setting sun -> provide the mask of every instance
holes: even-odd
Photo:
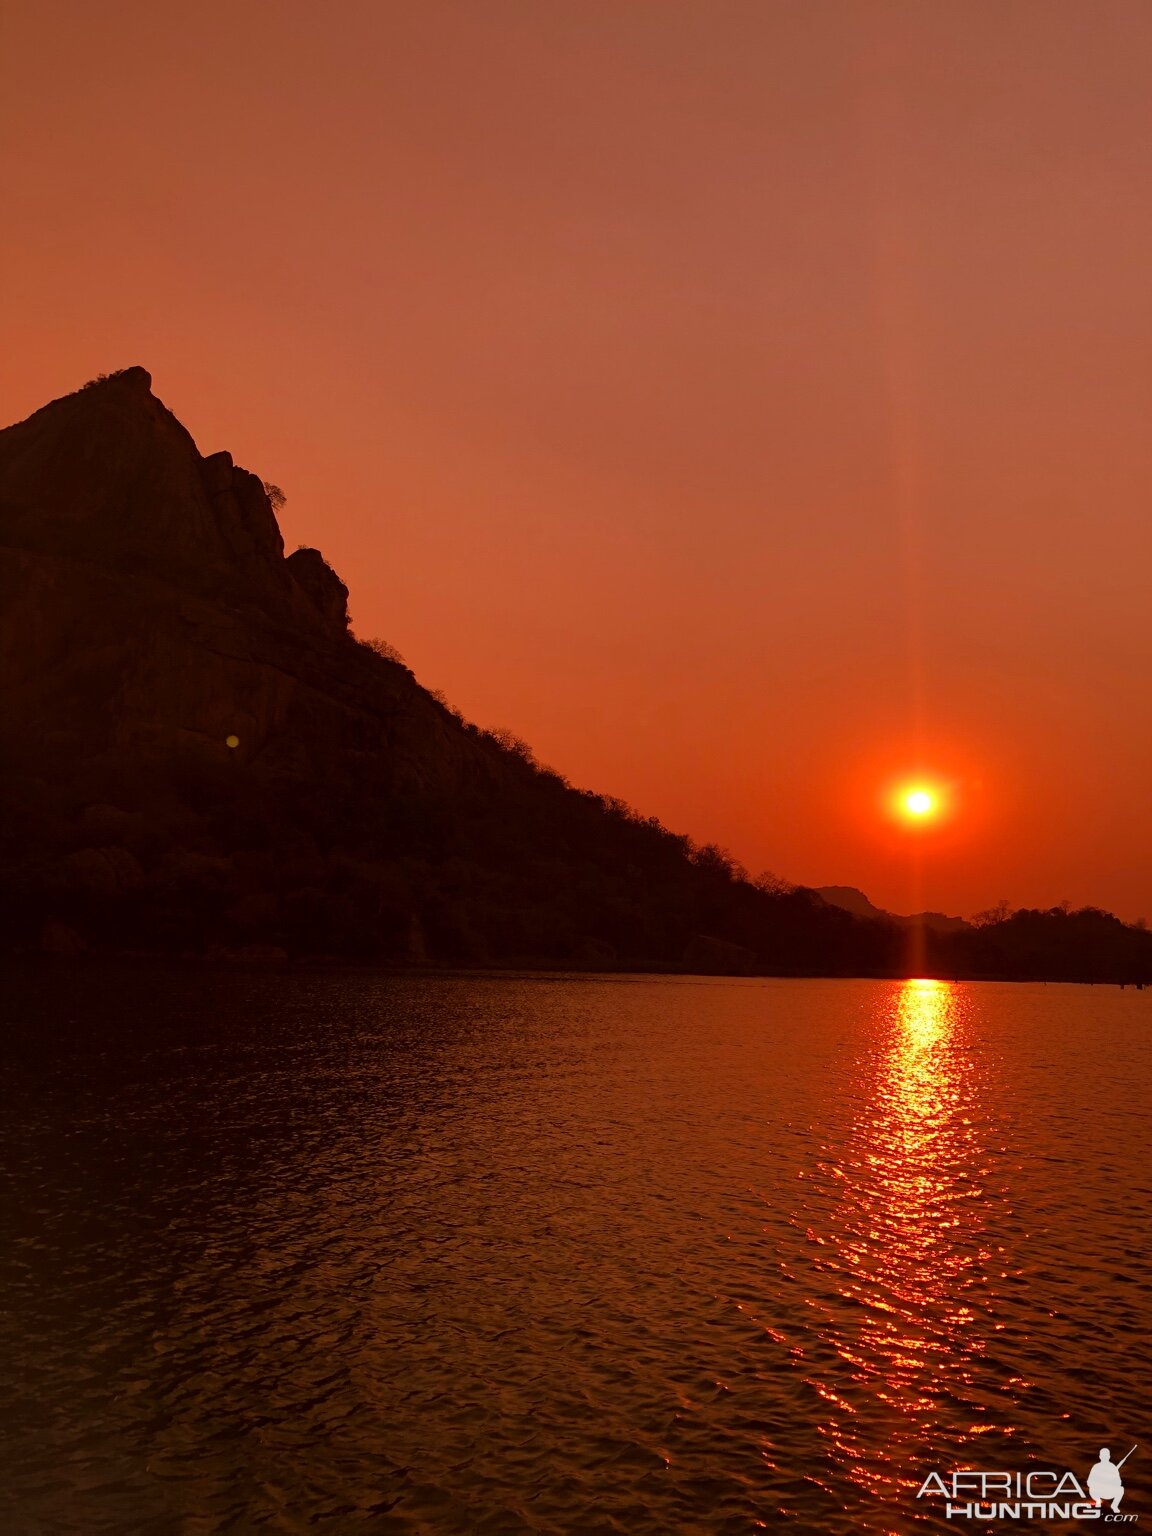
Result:
[[[890,781],[884,796],[885,806],[890,817],[907,828],[921,828],[934,827],[951,819],[954,810],[952,786],[939,779],[908,779]]]
[[[923,817],[932,813],[936,808],[936,796],[924,788],[917,788],[907,792],[903,799],[903,808],[910,816]]]

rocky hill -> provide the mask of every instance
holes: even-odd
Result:
[[[0,677],[6,706],[0,728],[0,885],[7,945],[242,953],[334,953],[374,959],[680,965],[721,970],[842,964],[845,921],[806,896],[754,890],[716,848],[699,849],[618,803],[576,789],[535,765],[523,747],[472,727],[421,688],[405,667],[350,635],[344,585],[313,548],[287,555],[264,483],[221,451],[202,456],[188,432],[152,393],[149,373],[136,366],[94,382],[0,433]]]
[[[330,955],[390,963],[519,964],[813,974],[900,974],[906,963],[906,933],[772,880],[754,882],[718,847],[699,847],[615,800],[574,788],[514,740],[477,729],[426,692],[402,663],[350,634],[345,586],[314,548],[286,554],[266,485],[223,451],[202,455],[188,432],[152,393],[149,373],[137,366],[97,380],[0,433],[0,949],[135,952],[256,958]],[[1152,940],[1112,920],[1084,928],[1088,949],[1059,949],[1067,974],[1152,973]],[[1014,950],[983,935],[953,935],[985,946],[941,952],[938,963],[956,973],[1013,974]],[[1018,926],[1028,968],[1051,969],[1046,921]]]

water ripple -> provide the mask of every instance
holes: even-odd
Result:
[[[956,1529],[914,1491],[930,1470],[1069,1466],[1083,1476],[1101,1444],[1138,1441],[1148,1410],[1149,1265],[1141,1231],[1152,1205],[1142,1126],[1151,1078],[1147,996],[1088,988],[860,982],[752,982],[552,977],[100,977],[15,978],[6,995],[2,1364],[10,1430],[0,1520],[13,1533],[358,1532],[578,1535],[753,1532],[784,1522],[813,1536]]]

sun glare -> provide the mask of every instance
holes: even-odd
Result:
[[[889,783],[885,798],[887,811],[892,818],[910,828],[926,829],[949,819],[954,809],[949,787],[938,781],[920,779],[906,780]]]

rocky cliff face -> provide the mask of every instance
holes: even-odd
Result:
[[[88,563],[126,575],[152,577],[194,595],[234,604],[304,628],[330,627],[286,564],[280,532],[260,478],[234,465],[227,451],[202,457],[188,432],[151,392],[150,374],[133,366],[47,405],[25,421],[0,433],[0,539],[6,545],[67,561]]]
[[[287,556],[263,482],[222,451],[202,456],[188,432],[153,394],[146,370],[133,367],[87,386],[0,433],[0,691],[0,938],[47,936],[50,944],[197,948],[241,940],[297,949],[464,959],[535,953],[613,956],[617,945],[603,935],[602,894],[588,898],[588,911],[541,913],[546,905],[574,907],[559,870],[577,878],[573,857],[612,862],[611,844],[640,835],[596,797],[579,794],[455,715],[421,688],[406,668],[356,641],[348,629],[347,589],[314,548]],[[683,842],[662,831],[641,834],[683,866]]]
[[[56,401],[0,434],[0,677],[7,706],[1,731],[11,750],[61,756],[126,751],[168,755],[196,750],[210,758],[315,766],[346,751],[380,753],[400,772],[458,766],[450,720],[403,670],[363,651],[348,635],[347,589],[314,548],[285,557],[282,538],[262,481],[221,451],[202,457],[188,432],[152,393],[149,373],[135,366]]]

